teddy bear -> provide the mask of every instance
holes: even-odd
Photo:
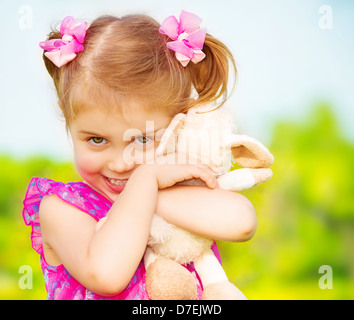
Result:
[[[235,127],[230,111],[225,107],[216,108],[210,104],[191,108],[187,113],[180,113],[175,116],[163,134],[156,152],[156,156],[161,157],[176,153],[186,159],[197,159],[206,164],[212,162],[219,168],[217,178],[220,188],[232,191],[240,191],[268,181],[272,176],[271,166],[274,160],[272,155],[265,146],[255,139],[248,136],[235,134]],[[195,300],[197,296],[197,283],[194,275],[182,266],[192,262],[203,286],[202,300],[223,300],[246,299],[240,290],[229,281],[219,261],[211,250],[214,241],[191,233],[181,229],[167,222],[161,217],[155,214],[153,217],[150,235],[144,257],[144,263],[146,271],[146,286],[149,297],[153,300]],[[185,185],[202,185],[201,180],[193,179],[178,184]],[[230,171],[235,161],[241,168]]]

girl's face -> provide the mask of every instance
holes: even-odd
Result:
[[[136,108],[132,108],[132,111],[125,111],[123,115],[117,112],[97,108],[81,111],[72,122],[69,127],[73,141],[75,164],[79,174],[89,185],[112,201],[114,201],[122,191],[132,172],[141,164],[153,161],[156,148],[164,130],[169,124],[172,118],[168,113],[158,112],[136,111]]]

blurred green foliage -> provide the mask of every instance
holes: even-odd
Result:
[[[28,183],[33,176],[40,176],[63,182],[76,181],[80,179],[75,170],[73,165],[68,163],[59,163],[40,156],[35,156],[25,160],[17,160],[5,155],[0,155],[0,299],[46,299],[46,291],[44,285],[43,275],[40,267],[39,256],[31,247],[30,238],[30,227],[25,226],[22,216],[22,211],[23,207],[22,202],[25,196]],[[28,275],[28,271],[20,273],[20,266],[30,266],[32,269],[32,289],[20,289],[19,282],[21,277]]]
[[[275,158],[273,169],[274,175],[271,181],[265,184],[243,192],[252,202],[257,212],[258,220],[258,228],[256,234],[250,241],[243,243],[230,243],[218,242],[225,271],[229,277],[246,295],[250,299],[354,299],[354,291],[354,203],[353,199],[354,191],[354,145],[343,136],[338,123],[330,107],[324,104],[316,106],[303,121],[281,121],[275,126],[271,143],[269,147]],[[22,203],[28,183],[32,176],[41,176],[64,182],[80,180],[72,164],[56,162],[39,156],[21,161],[2,155],[0,159],[1,172],[0,183],[0,299],[46,299],[46,294],[38,256],[30,247],[30,228],[25,226],[22,219]],[[18,269],[23,265],[31,266],[33,271],[33,289],[21,289],[19,285],[21,274]],[[319,282],[323,274],[318,272],[322,265],[329,265],[333,271],[333,289],[320,289]]]
[[[258,227],[255,235],[248,243],[232,244],[220,243],[225,269],[231,280],[241,288],[249,299],[354,299],[354,198],[354,144],[346,140],[342,134],[338,123],[330,107],[325,104],[318,104],[303,121],[284,121],[277,124],[274,129],[272,141],[269,147],[275,158],[275,162],[272,168],[274,177],[267,183],[243,192],[251,201],[255,207],[258,219]],[[320,289],[319,280],[324,274],[319,274],[319,268],[323,265],[329,265],[333,271],[333,289]]]

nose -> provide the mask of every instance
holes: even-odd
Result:
[[[125,153],[120,151],[117,155],[117,153],[112,154],[111,158],[108,163],[108,169],[113,172],[117,173],[121,173],[128,172],[132,170],[136,167],[136,164],[133,157],[131,157]]]

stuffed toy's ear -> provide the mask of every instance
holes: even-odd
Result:
[[[156,150],[156,154],[157,156],[161,156],[172,153],[176,152],[177,144],[178,132],[179,130],[183,125],[185,121],[185,115],[186,114],[180,113],[174,117],[169,125],[165,131],[161,139],[158,147]]]
[[[265,146],[258,141],[248,136],[244,135],[239,135],[233,134],[229,142],[227,147],[231,148],[232,155],[237,164],[243,167],[248,168],[268,168],[274,163],[274,158]]]

